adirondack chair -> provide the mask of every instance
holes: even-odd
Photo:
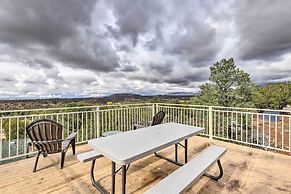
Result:
[[[146,126],[142,125],[134,124],[134,129],[143,128],[148,126],[152,126],[157,125],[162,123],[165,116],[165,113],[162,111],[158,111],[160,112],[156,113],[151,122],[149,122]]]
[[[33,122],[26,127],[26,131],[31,141],[29,144],[30,146],[34,145],[37,149],[38,150],[35,163],[33,170],[33,172],[36,172],[39,157],[41,154],[45,157],[47,157],[49,153],[50,154],[61,153],[61,169],[62,169],[64,165],[64,161],[66,153],[70,145],[72,145],[73,155],[75,155],[75,140],[76,134],[77,133],[73,132],[64,140],[62,138],[62,134],[63,126],[60,124],[52,120],[46,119],[41,119]]]

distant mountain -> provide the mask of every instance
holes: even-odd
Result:
[[[142,94],[126,93],[121,93],[113,94],[107,97],[110,98],[138,98],[149,97],[160,96],[158,97],[165,96],[193,96],[197,95],[197,93],[185,92],[172,92],[170,93],[154,95],[146,94],[140,95]]]
[[[56,107],[60,107],[64,106],[68,107],[79,106],[86,106],[99,104],[107,104],[108,102],[119,103],[123,103],[128,102],[133,103],[156,102],[177,102],[181,100],[186,101],[191,97],[196,95],[195,93],[181,92],[175,92],[171,93],[158,95],[147,95],[127,93],[119,93],[106,96],[102,97],[78,98],[59,98],[37,99],[28,99],[0,100],[0,110],[4,110],[27,109],[31,109]]]
[[[197,93],[187,92],[173,92],[165,94],[167,96],[193,96],[197,95]]]
[[[119,98],[134,97],[140,97],[142,96],[138,94],[126,93],[115,93],[117,94],[113,94],[107,97],[110,98]]]
[[[104,98],[105,99],[108,101],[116,102],[123,101],[139,100],[144,99],[144,97],[138,94],[126,93],[116,93]]]

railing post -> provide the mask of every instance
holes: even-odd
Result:
[[[3,140],[1,139],[4,139],[4,135],[3,130],[2,128],[3,122],[2,118],[0,118],[0,159],[2,159],[2,142]]]
[[[97,138],[101,136],[100,125],[100,116],[99,105],[96,109],[96,126],[97,134]]]
[[[0,136],[0,159],[2,159],[2,138]]]
[[[209,132],[209,138],[212,139],[213,139],[213,107],[211,106],[209,106],[208,122],[209,130],[208,129]]]
[[[154,117],[156,113],[156,104],[154,104],[156,103],[152,104],[152,117]]]

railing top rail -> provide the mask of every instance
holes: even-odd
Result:
[[[208,109],[211,107],[215,109],[230,109],[235,110],[254,111],[272,112],[291,113],[291,111],[286,110],[266,109],[248,108],[238,107],[234,107],[214,106],[203,105],[189,104],[181,104],[161,103],[138,103],[136,104],[124,104],[104,105],[85,106],[71,107],[67,107],[53,108],[49,108],[29,109],[9,110],[0,110],[0,113],[9,113],[28,112],[47,111],[49,111],[70,110],[96,108],[102,109],[103,108],[128,107],[129,106],[133,107],[140,106],[150,106],[154,104],[160,105],[163,106],[170,106],[189,107],[196,107]]]
[[[193,107],[203,107],[207,108],[211,107],[217,109],[226,109],[241,110],[258,111],[264,111],[268,112],[266,111],[272,112],[291,113],[291,111],[285,110],[269,109],[264,109],[250,108],[236,107],[232,107],[216,106],[203,105],[187,104],[177,104],[161,103],[155,103],[159,105],[170,106],[178,106],[182,107],[186,106]]]
[[[62,110],[77,109],[93,108],[95,108],[98,106],[82,106],[80,107],[70,107],[54,108],[47,108],[31,109],[22,109],[16,110],[18,109],[14,110],[0,110],[0,113],[8,113],[23,112],[30,112],[41,111],[45,110],[47,111],[58,110]]]
[[[251,108],[235,107],[229,107],[217,106],[213,106],[213,108],[224,109],[229,109],[238,110],[242,110],[257,111],[272,112],[278,112],[291,113],[291,111],[285,110],[269,109],[263,109]]]
[[[132,103],[130,104],[120,104],[106,105],[100,105],[97,107],[120,107],[135,106],[150,106],[154,103]]]
[[[61,115],[79,114],[82,113],[93,113],[97,111],[91,110],[89,111],[76,111],[72,112],[56,113],[43,113],[35,114],[25,115],[21,115],[5,116],[0,116],[0,119],[7,119],[20,118],[24,118],[37,117],[46,116]]]
[[[241,114],[256,115],[264,116],[277,117],[290,117],[291,119],[291,115],[283,114],[279,114],[281,115],[274,113],[267,113],[261,112],[263,113],[258,112],[254,112],[240,111],[225,110],[217,109],[215,109],[211,111],[218,113],[226,113]]]
[[[170,106],[179,106],[186,107],[184,106],[198,107],[203,107],[207,108],[211,106],[204,105],[200,105],[190,104],[178,104],[164,103],[156,103],[157,105]]]

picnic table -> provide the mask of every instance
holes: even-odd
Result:
[[[184,164],[178,161],[178,153],[177,148],[179,145],[183,147],[185,151],[185,163],[187,163],[188,153],[188,138],[200,133],[204,130],[203,128],[191,126],[183,124],[173,123],[166,123],[135,130],[129,131],[111,136],[89,140],[88,143],[93,149],[100,153],[105,157],[112,161],[112,186],[111,193],[115,193],[115,176],[118,171],[122,170],[122,194],[126,194],[126,173],[131,163],[143,158],[149,155],[153,154],[158,157],[181,166]],[[173,145],[175,145],[175,159],[173,160],[165,157],[157,153],[159,151]],[[103,187],[97,183],[93,174],[91,175],[92,184],[102,193],[106,193],[103,189]],[[121,167],[116,170],[116,164],[121,165]],[[179,143],[184,141],[184,144]],[[94,168],[94,165],[91,167]]]

